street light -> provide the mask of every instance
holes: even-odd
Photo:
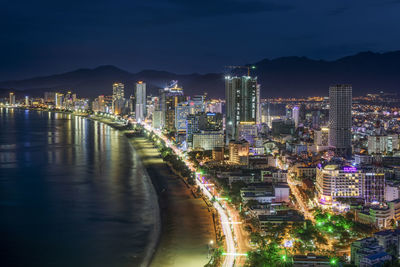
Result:
[[[285,263],[287,259],[286,255],[282,255],[281,258]]]

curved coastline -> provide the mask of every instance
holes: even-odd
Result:
[[[106,125],[118,131],[127,139],[133,154],[136,155],[138,164],[143,170],[147,178],[150,182],[152,186],[152,193],[154,193],[158,200],[151,204],[154,207],[153,212],[155,220],[154,224],[154,228],[149,238],[150,242],[147,246],[144,258],[140,266],[145,267],[150,266],[153,259],[156,253],[160,242],[162,231],[162,226],[163,218],[160,205],[161,201],[161,192],[166,189],[163,189],[164,185],[158,180],[148,173],[148,168],[145,167],[142,160],[142,157],[135,147],[135,145],[131,142],[130,138],[123,134],[121,130],[111,121],[100,120],[92,117],[82,116],[89,120],[95,121]],[[74,116],[79,116],[78,114]]]
[[[128,136],[124,133],[125,127],[106,118],[99,118],[76,114],[68,113],[74,116],[83,117],[89,120],[99,122],[115,129],[127,139],[134,155],[138,158],[138,163],[149,180],[156,195],[155,202],[151,205],[157,208],[153,210],[155,219],[154,228],[149,237],[149,242],[146,246],[143,260],[140,266],[171,267],[190,267],[203,266],[209,261],[208,257],[209,249],[208,245],[210,241],[215,239],[215,231],[213,218],[213,214],[201,198],[196,198],[181,178],[177,177],[166,163],[161,158],[159,152],[152,143],[143,137],[132,137]],[[49,112],[60,113],[57,111],[46,111]]]
[[[149,266],[160,267],[192,267],[203,266],[209,262],[209,241],[215,241],[216,236],[214,224],[213,212],[201,197],[195,197],[189,186],[184,182],[182,178],[178,177],[162,159],[158,149],[155,148],[153,143],[148,140],[143,136],[136,135],[132,137],[127,136],[130,143],[140,158],[140,161],[144,166],[157,194],[161,226],[158,238],[155,242],[157,245],[153,251]],[[122,132],[126,130],[125,127],[108,119],[91,117],[89,119],[98,121],[106,124]]]
[[[148,214],[146,218],[147,224],[147,233],[144,240],[140,242],[144,245],[140,248],[141,254],[133,254],[135,251],[128,247],[128,250],[123,252],[117,260],[121,260],[121,264],[125,264],[129,262],[136,262],[133,266],[141,266],[145,267],[150,265],[158,246],[161,233],[161,227],[162,223],[159,205],[159,195],[153,181],[147,171],[147,168],[144,166],[140,156],[135,149],[129,137],[126,136],[122,130],[112,126],[111,122],[109,123],[88,117],[84,115],[74,114],[67,112],[62,112],[47,110],[34,109],[16,108],[11,108],[20,110],[22,111],[15,110],[25,115],[28,110],[32,112],[40,111],[46,117],[52,113],[56,113],[63,114],[67,118],[73,119],[79,117],[94,125],[94,122],[113,128],[113,129],[120,139],[121,144],[125,144],[125,148],[124,150],[127,156],[133,157],[134,161],[133,167],[140,172],[137,174],[130,173],[136,176],[146,184],[146,191],[147,196],[146,208],[152,210],[147,210],[146,214]],[[126,229],[129,231],[135,230],[136,229],[131,227]],[[129,143],[129,148],[127,148],[125,141]],[[125,176],[130,180],[129,176]],[[130,240],[127,236],[126,240]],[[90,255],[88,252],[86,255]]]
[[[137,162],[140,168],[142,168],[143,172],[151,185],[151,190],[150,194],[155,194],[154,203],[150,203],[153,208],[154,220],[154,227],[149,237],[149,242],[150,243],[146,244],[145,253],[142,263],[139,265],[142,267],[146,267],[150,266],[153,260],[158,248],[161,239],[163,218],[160,203],[162,203],[161,192],[165,190],[165,183],[163,183],[162,179],[155,179],[154,175],[149,175],[148,168],[143,165],[142,156],[138,152],[129,137],[128,137],[123,133],[122,129],[118,128],[114,122],[110,121],[102,120],[91,117],[84,115],[80,115],[67,112],[51,110],[38,110],[53,113],[61,113],[84,118],[90,121],[94,121],[108,126],[119,132],[122,137],[126,138],[130,148],[133,155],[137,157]]]
[[[151,242],[147,245],[146,254],[141,265],[141,266],[145,267],[150,266],[152,260],[157,250],[160,241],[162,225],[161,213],[160,204],[159,206],[160,200],[160,195],[157,191],[153,180],[149,175],[143,163],[141,158],[139,154],[137,162],[140,166],[145,174],[147,179],[151,182],[152,186],[152,194],[156,194],[158,200],[151,204],[153,208],[153,212],[155,220],[154,225],[154,231],[152,231],[149,239]],[[128,141],[133,152],[133,153],[137,153],[132,143]]]

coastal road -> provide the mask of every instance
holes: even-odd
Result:
[[[223,208],[219,202],[220,201],[214,201],[213,205],[216,210],[217,210],[221,220],[221,224],[223,232],[225,236],[227,248],[226,256],[222,266],[226,267],[230,267],[234,265],[235,255],[236,255],[235,250],[235,244],[231,228],[230,220],[224,207]],[[203,193],[206,195],[209,200],[213,200],[213,196],[209,190],[202,182],[200,178],[201,174],[197,174],[196,181],[197,185],[201,188]]]
[[[213,206],[218,212],[221,222],[222,229],[225,236],[227,250],[225,254],[225,258],[222,267],[230,267],[234,266],[235,259],[236,253],[235,243],[228,214],[226,209],[218,201],[214,201]],[[150,132],[152,131],[161,139],[165,141],[166,145],[172,149],[177,155],[182,156],[182,152],[169,140],[158,130],[153,128],[149,125],[144,124],[145,129]],[[201,181],[198,176],[195,178],[196,182],[210,201],[213,199],[213,195],[211,193]],[[193,166],[190,166],[186,160],[185,162],[192,171],[194,171]]]
[[[243,226],[239,213],[237,209],[233,207],[228,207],[231,218],[233,223],[232,225],[234,232],[234,236],[236,240],[236,245],[238,253],[239,252],[244,252],[248,251],[252,249],[249,244],[249,237]],[[244,255],[237,255],[235,259],[235,266],[242,266],[244,265],[247,258],[246,259],[245,253],[240,253]]]

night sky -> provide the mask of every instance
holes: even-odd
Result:
[[[264,58],[274,58],[282,56],[306,56],[316,59],[332,59],[366,50],[380,52],[400,49],[400,0],[348,0],[332,1],[310,0],[239,0],[235,1],[221,0],[204,0],[200,1],[178,0],[167,1],[157,0],[128,1],[116,0],[108,1],[100,0],[92,1],[36,0],[2,0],[0,4],[0,27],[2,35],[0,46],[0,80],[25,78],[31,76],[53,74],[85,67],[93,67],[109,64],[134,72],[144,69],[156,69],[183,73],[220,71],[227,64],[244,64],[258,61]]]

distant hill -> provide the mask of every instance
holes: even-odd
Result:
[[[257,75],[262,88],[261,93],[262,97],[327,95],[329,85],[340,83],[349,83],[353,85],[353,94],[357,95],[380,91],[400,93],[400,51],[383,53],[364,52],[332,61],[315,60],[304,57],[283,57],[271,60],[265,59],[255,63],[256,69],[252,71],[252,75]],[[206,92],[213,97],[224,97],[224,82],[223,73],[196,74],[177,74],[165,71],[145,70],[138,73],[132,73],[120,69],[114,66],[101,66],[94,69],[81,69],[61,74],[15,81],[8,81],[0,82],[0,93],[6,94],[12,89],[21,94],[39,95],[46,91],[62,91],[71,90],[85,97],[94,97],[101,94],[112,94],[112,83],[117,81],[125,83],[127,96],[133,93],[134,83],[138,80],[146,81],[150,93],[156,94],[158,89],[164,87],[169,80],[179,80],[179,84],[182,85],[187,95],[199,94]]]
[[[400,93],[400,51],[394,52],[382,53],[364,52],[352,56],[344,57],[334,61],[313,60],[305,57],[285,57],[272,60],[265,59],[254,64],[257,66],[255,73],[259,78],[262,85],[262,92],[263,96],[291,96],[327,95],[329,84],[348,83],[353,85],[353,95],[361,95],[371,92],[376,92],[382,90],[387,92]]]
[[[94,69],[79,69],[75,71],[50,76],[38,77],[22,80],[0,82],[0,92],[7,93],[12,89],[19,94],[23,94],[40,95],[47,91],[65,91],[70,90],[76,92],[81,96],[86,97],[94,97],[103,94],[112,94],[112,84],[115,82],[121,82],[125,84],[125,94],[129,96],[133,91],[135,82],[139,80],[146,80],[148,91],[151,93],[156,94],[160,88],[164,88],[169,81],[179,79],[179,84],[183,86],[186,94],[190,95],[198,93],[209,92],[219,88],[220,92],[214,95],[224,95],[224,82],[222,74],[197,74],[181,75],[163,71],[149,70],[145,70],[138,73],[131,73],[120,69],[114,66],[101,66]]]

